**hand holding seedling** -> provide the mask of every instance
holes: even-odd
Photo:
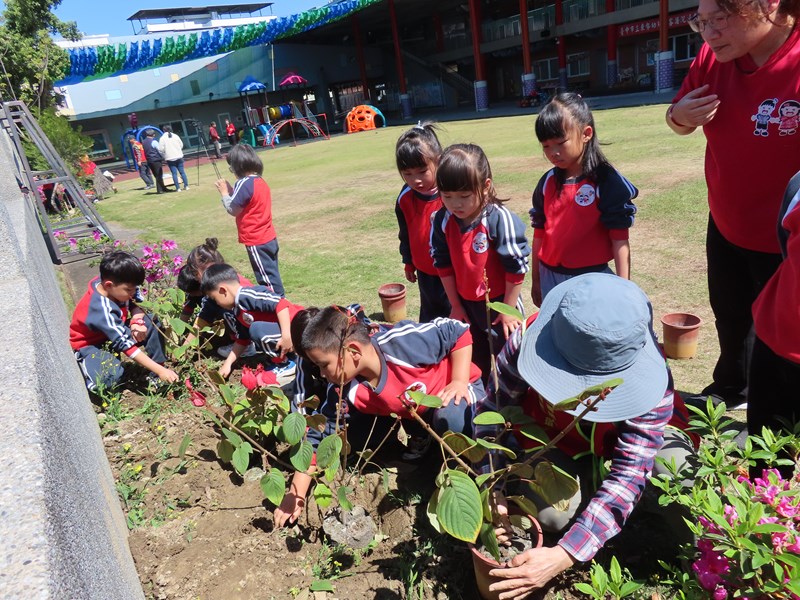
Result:
[[[542,588],[553,578],[574,564],[574,559],[560,546],[544,547],[530,549],[515,556],[505,567],[489,570],[489,577],[496,577],[501,580],[490,585],[489,590],[493,592],[501,592],[499,596],[500,600],[522,599],[534,590]]]
[[[176,372],[168,368],[162,367],[160,371],[156,372],[160,380],[167,383],[173,383],[178,381],[179,377]]]
[[[517,318],[513,316],[500,313],[493,322],[492,325],[502,324],[505,338],[507,340],[514,331],[521,326],[521,321]]]

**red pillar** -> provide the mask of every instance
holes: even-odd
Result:
[[[662,52],[669,50],[668,29],[669,0],[660,0],[659,25],[659,50]]]
[[[351,19],[356,47],[356,54],[359,67],[362,89],[362,91],[365,101],[369,101],[370,97],[364,53],[362,35],[359,18],[357,14],[353,14]]]
[[[567,65],[565,36],[558,36],[556,40],[558,51],[559,77],[559,88],[565,89],[567,85],[567,72],[566,74]],[[555,0],[555,26],[559,27],[564,24],[563,9],[563,0]]]
[[[476,81],[485,81],[485,76],[484,71],[483,60],[480,49],[481,39],[481,13],[479,0],[469,0],[469,8],[472,36],[472,46],[475,65],[475,73]]]
[[[530,50],[530,42],[527,0],[519,0],[520,20],[520,25],[522,42],[523,64],[523,74],[529,74],[532,72],[532,68]]]
[[[406,94],[406,82],[402,57],[400,46],[400,42],[394,0],[388,0],[388,3],[390,15],[390,21],[393,40],[395,58],[399,81],[399,89],[401,94]]]
[[[441,17],[440,13],[437,12],[433,14],[433,22],[435,34],[437,52],[441,52],[444,51],[444,34],[443,30]]]
[[[617,24],[607,26],[607,57],[609,61],[617,61]],[[609,14],[613,13],[615,9],[615,0],[606,0],[606,13]]]

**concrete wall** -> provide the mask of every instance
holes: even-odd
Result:
[[[24,198],[15,182],[13,156],[7,135],[0,129],[0,306],[3,314],[0,323],[0,599],[135,599],[144,598],[127,543],[127,531],[95,416],[68,343],[68,319],[51,263],[30,201]]]

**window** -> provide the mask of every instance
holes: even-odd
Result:
[[[671,37],[671,43],[673,55],[675,61],[683,61],[695,59],[701,45],[701,39],[699,35],[693,33],[691,34],[685,34]]]
[[[107,130],[95,130],[93,131],[85,131],[81,133],[90,138],[93,143],[92,147],[88,154],[93,159],[98,159],[113,158],[113,150]]]
[[[118,100],[122,98],[122,95],[120,90],[106,90],[105,93],[106,100]]]
[[[568,77],[585,76],[590,74],[589,56],[587,52],[572,54],[567,56],[567,73]]]
[[[196,96],[200,95],[200,85],[198,80],[194,79],[190,80],[190,85],[192,92],[193,95]]]
[[[534,72],[538,81],[541,81],[557,79],[559,74],[558,61],[557,57],[547,59],[534,62]]]

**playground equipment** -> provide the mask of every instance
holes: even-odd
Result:
[[[358,105],[349,112],[345,120],[345,129],[346,133],[351,133],[375,129],[379,126],[386,127],[386,119],[380,110],[370,105]]]
[[[146,125],[133,129],[129,129],[123,133],[120,139],[120,144],[126,165],[126,169],[131,170],[135,168],[138,170],[138,165],[134,164],[132,150],[127,142],[127,137],[131,135],[134,136],[137,141],[141,141],[141,138],[148,129],[152,129],[156,131],[159,136],[163,135],[163,131],[158,127],[154,125]]]

